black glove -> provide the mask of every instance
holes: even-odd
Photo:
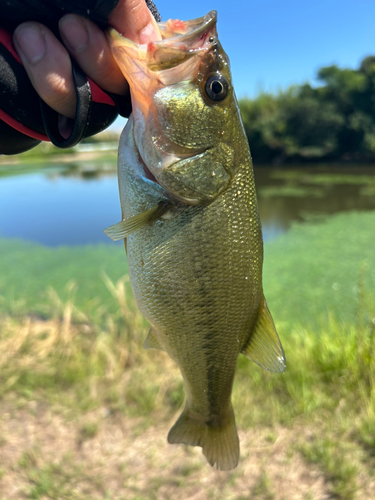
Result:
[[[40,99],[32,85],[13,46],[11,32],[21,23],[27,21],[37,21],[49,27],[58,36],[58,21],[65,14],[74,13],[88,17],[104,29],[110,13],[120,0],[80,0],[79,2],[70,0],[51,0],[45,3],[38,0],[0,0],[1,15],[0,20],[0,154],[15,154],[23,152],[35,146],[42,140],[49,141],[61,148],[72,147],[85,137],[91,136],[107,128],[116,118],[119,112],[122,116],[129,117],[131,110],[130,98],[115,95],[101,90],[92,80],[88,79],[76,64],[72,60],[73,76],[76,88],[77,99],[76,116],[72,123],[70,136],[66,139],[58,132],[58,114]],[[151,0],[146,0],[148,7],[158,22],[161,17]]]

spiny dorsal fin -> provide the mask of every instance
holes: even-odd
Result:
[[[271,315],[267,306],[266,300],[263,298],[257,321],[252,331],[247,345],[243,348],[242,353],[248,358],[260,366],[272,372],[284,372],[286,367],[285,355]]]
[[[105,234],[115,241],[125,238],[140,228],[157,219],[167,211],[168,207],[167,202],[161,201],[157,205],[146,211],[124,220],[104,230]]]
[[[164,350],[156,336],[155,331],[153,328],[151,328],[145,341],[143,345],[144,350],[145,349],[157,349]]]

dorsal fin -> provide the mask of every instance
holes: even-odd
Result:
[[[273,372],[284,372],[286,367],[285,355],[272,318],[267,305],[266,301],[263,297],[257,321],[250,335],[248,342],[242,351],[245,356],[263,368]]]
[[[144,349],[157,349],[164,350],[164,349],[161,345],[155,333],[155,331],[152,326],[144,343],[143,346]]]

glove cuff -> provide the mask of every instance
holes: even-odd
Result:
[[[59,126],[60,122],[59,115],[42,100],[40,98],[40,106],[44,128],[51,142],[56,146],[60,148],[69,148],[74,146],[86,137],[94,135],[108,127],[116,118],[118,113],[115,100],[111,95],[103,91],[91,80],[85,75],[76,63],[72,61],[72,69],[77,101],[76,108],[76,114],[74,120],[67,120],[67,130],[62,131]],[[121,111],[127,113],[123,116],[129,117],[131,110],[131,106],[130,99],[117,96],[118,100],[122,105]]]

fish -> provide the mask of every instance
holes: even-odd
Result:
[[[114,240],[124,239],[132,288],[139,308],[151,326],[143,348],[164,350],[178,365],[183,378],[186,395],[185,407],[168,434],[168,443],[200,446],[209,464],[220,470],[231,470],[237,466],[239,459],[239,442],[231,396],[238,357],[241,353],[265,369],[282,373],[286,368],[285,355],[263,293],[262,281],[263,245],[251,156],[232,82],[229,60],[218,39],[216,10],[190,21],[170,20],[157,25],[159,39],[143,44],[136,44],[110,29],[108,35],[113,55],[130,86],[132,112],[119,141],[118,174],[122,220],[104,231]]]

